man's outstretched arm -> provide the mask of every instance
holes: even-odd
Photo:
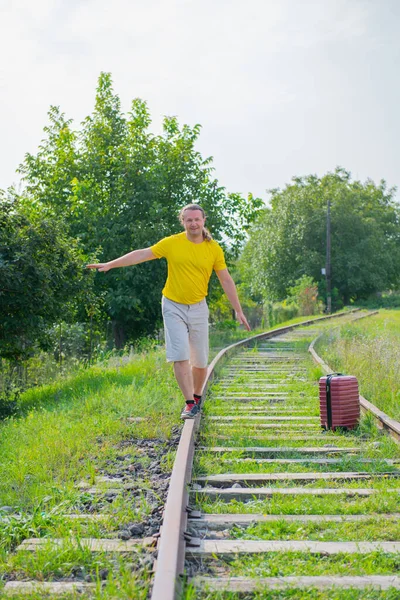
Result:
[[[87,268],[96,269],[100,272],[105,272],[113,268],[124,267],[133,265],[152,260],[157,258],[152,252],[151,248],[146,248],[133,251],[123,256],[111,261],[107,262],[108,263],[90,264],[86,265]]]
[[[238,296],[235,284],[232,278],[227,269],[223,269],[216,272],[222,287],[228,298],[232,306],[236,313],[237,318],[239,323],[243,324],[249,332],[251,328],[243,312]]]

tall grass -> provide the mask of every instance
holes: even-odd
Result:
[[[358,378],[362,395],[393,418],[400,421],[400,310],[383,310],[377,315],[354,324],[346,324],[339,328],[327,330],[317,344],[316,350],[334,370],[354,375]]]

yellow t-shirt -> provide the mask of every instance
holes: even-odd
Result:
[[[194,304],[204,299],[208,293],[208,285],[213,269],[217,271],[225,269],[226,265],[222,248],[214,240],[206,241],[197,244],[188,240],[185,232],[167,237],[151,247],[151,251],[158,258],[166,257],[168,265],[168,275],[163,294],[166,298],[179,303],[188,304]]]

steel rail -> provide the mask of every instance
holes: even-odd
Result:
[[[191,511],[188,501],[189,497],[187,486],[190,482],[193,462],[195,434],[200,425],[201,413],[194,419],[185,421],[181,435],[171,475],[170,483],[157,550],[157,558],[151,600],[176,600],[181,588],[181,577],[184,572],[186,542],[190,543],[190,537],[186,533],[188,517]],[[208,367],[206,379],[202,391],[203,398],[215,373],[216,366],[223,357],[227,357],[241,347],[258,340],[262,340],[281,335],[299,327],[308,326],[321,321],[344,316],[359,311],[360,309],[353,310],[308,320],[288,326],[271,330],[239,341],[222,349],[215,357]]]
[[[365,414],[369,413],[375,418],[378,428],[385,430],[390,436],[394,438],[396,442],[400,442],[400,422],[395,420],[390,417],[361,395],[359,395],[360,405],[361,411]],[[320,365],[323,371],[327,374],[332,373],[333,369],[318,355],[314,348],[317,341],[321,338],[322,334],[313,340],[309,347],[309,350],[315,362]],[[355,318],[354,321],[372,316],[378,313],[378,311],[374,311],[367,314]]]

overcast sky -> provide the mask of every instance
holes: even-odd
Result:
[[[78,128],[83,118],[92,112],[97,79],[101,71],[110,72],[124,111],[128,111],[133,98],[140,97],[147,102],[152,115],[154,132],[159,134],[163,115],[177,115],[181,123],[203,125],[198,147],[204,157],[213,155],[216,178],[231,192],[253,193],[266,199],[266,189],[283,186],[295,175],[322,174],[340,165],[351,171],[355,178],[386,179],[390,186],[400,185],[400,0],[112,0],[0,0],[0,112],[1,134],[0,161],[0,189],[19,181],[15,171],[27,151],[34,154],[42,138],[50,105],[58,105]]]

